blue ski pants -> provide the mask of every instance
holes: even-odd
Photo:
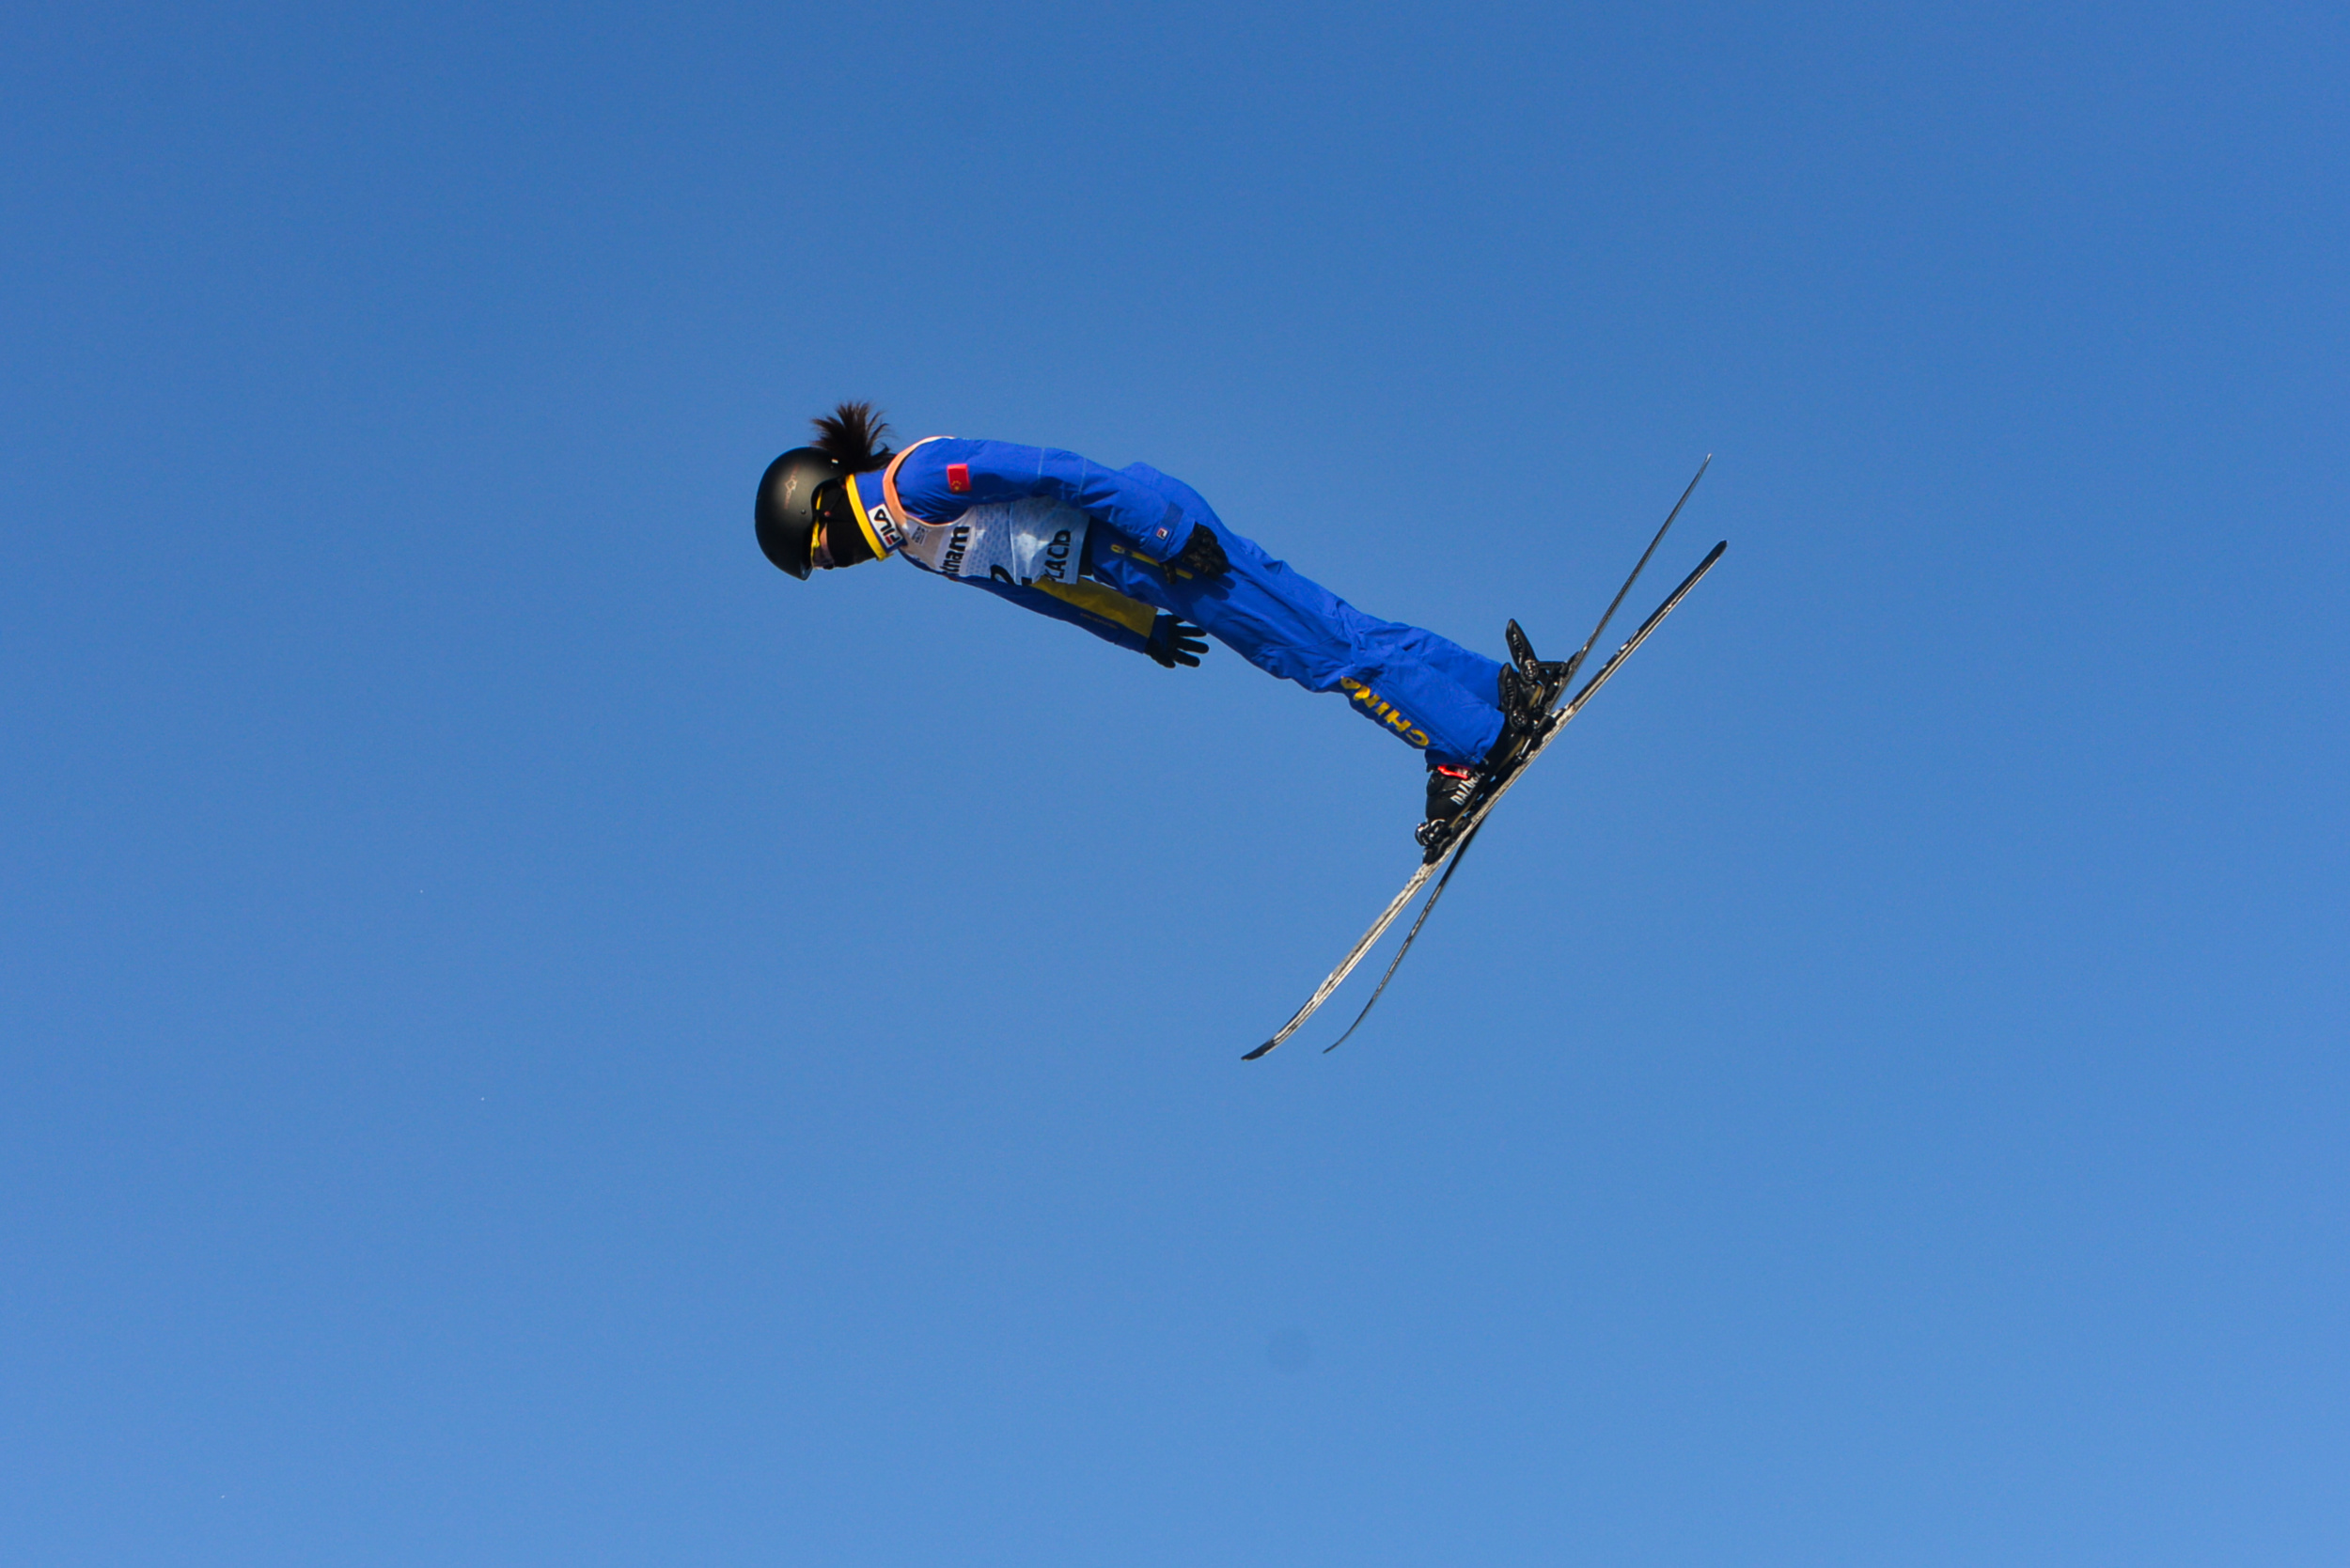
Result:
[[[1368,616],[1230,529],[1188,485],[1137,463],[1121,472],[1161,493],[1188,524],[1210,527],[1230,563],[1230,572],[1213,579],[1170,572],[1096,528],[1088,544],[1090,574],[1119,592],[1194,622],[1256,666],[1316,692],[1340,692],[1365,716],[1439,763],[1466,767],[1483,760],[1504,727],[1496,687],[1501,665],[1429,631]]]

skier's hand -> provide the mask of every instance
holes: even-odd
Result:
[[[1183,549],[1165,564],[1170,574],[1178,572],[1211,578],[1222,576],[1230,570],[1230,564],[1214,535],[1205,525],[1195,525]]]
[[[1174,668],[1179,665],[1197,668],[1207,647],[1202,629],[1163,611],[1157,616],[1144,651],[1164,667]]]

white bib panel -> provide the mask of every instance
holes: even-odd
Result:
[[[1007,502],[974,505],[951,522],[933,524],[908,516],[889,517],[902,539],[899,552],[926,570],[955,577],[988,577],[1022,585],[1048,583],[1066,587],[1077,581],[1089,518],[1081,510],[1050,498],[1031,497]],[[877,515],[887,509],[870,509]]]

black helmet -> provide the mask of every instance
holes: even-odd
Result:
[[[812,446],[785,451],[769,465],[760,484],[755,508],[756,533],[760,549],[775,566],[800,580],[808,579],[813,569],[813,538],[817,522],[815,497],[818,487],[845,474],[844,466]]]

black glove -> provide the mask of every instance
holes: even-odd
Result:
[[[1164,667],[1172,668],[1181,666],[1197,667],[1206,649],[1202,629],[1163,611],[1156,618],[1144,651]]]
[[[1214,578],[1226,574],[1230,569],[1230,561],[1214,534],[1205,525],[1195,525],[1183,550],[1165,564],[1169,573],[1182,572],[1202,577]]]

